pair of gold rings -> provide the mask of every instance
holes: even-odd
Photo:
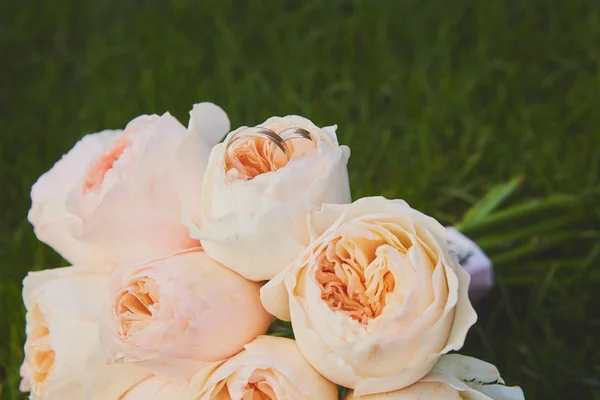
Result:
[[[261,138],[270,142],[272,146],[274,146],[281,150],[288,161],[292,158],[293,153],[287,145],[286,141],[297,139],[301,139],[310,140],[316,146],[316,140],[312,134],[306,129],[296,127],[288,128],[278,133],[271,129],[264,127],[256,126],[258,127],[251,127],[239,130],[229,138],[225,148],[225,165],[227,165],[231,162],[230,149],[235,142],[240,140],[254,137],[255,138]]]

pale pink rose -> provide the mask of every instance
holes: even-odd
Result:
[[[260,285],[247,280],[209,258],[204,252],[198,250],[185,252],[139,265],[119,266],[113,272],[108,286],[109,306],[105,311],[102,323],[101,337],[108,358],[114,362],[133,362],[161,376],[172,379],[187,379],[208,363],[225,359],[242,350],[244,345],[267,331],[272,318],[261,305],[259,294]]]
[[[97,320],[100,314],[108,280],[108,274],[89,273],[87,268],[69,267],[36,272],[31,272],[24,280],[23,298],[27,309],[26,322],[25,362],[22,369],[24,380],[29,380],[29,388],[25,383],[22,388],[31,390],[30,398],[34,400],[74,400],[89,399],[87,382],[104,381],[109,382],[117,393],[124,387],[129,387],[149,374],[133,365],[107,365],[101,353]],[[110,397],[97,398],[105,400]]]
[[[506,387],[496,367],[486,362],[470,357],[454,354],[442,356],[432,370],[418,382],[410,386],[396,391],[363,396],[356,396],[352,391],[346,396],[345,400],[399,400],[430,399],[459,400],[525,400],[523,392],[519,387]]]
[[[217,363],[201,370],[192,378],[188,400],[257,400],[261,399],[278,400],[336,400],[338,396],[337,386],[327,380],[311,367],[301,354],[293,340],[270,336],[261,336],[245,346],[245,350],[221,364]]]
[[[195,105],[191,113],[190,125],[188,130],[169,114],[140,116],[129,123],[123,131],[105,131],[85,136],[59,161],[34,184],[31,191],[32,207],[28,217],[39,239],[52,247],[71,263],[77,265],[104,265],[109,269],[118,263],[125,263],[150,259],[197,246],[198,242],[189,237],[188,229],[180,223],[181,203],[179,196],[181,185],[199,186],[202,182],[189,182],[184,165],[180,164],[180,155],[192,150],[196,152],[193,168],[204,170],[212,145],[229,130],[229,122],[223,110],[210,103],[202,103]]]
[[[319,209],[323,203],[341,204],[351,202],[347,168],[350,151],[348,147],[339,145],[336,135],[336,126],[320,128],[307,119],[299,116],[271,117],[258,127],[242,127],[230,133],[225,141],[212,149],[203,182],[202,191],[198,190],[187,196],[191,201],[184,205],[184,221],[189,228],[191,236],[200,240],[205,251],[214,259],[248,279],[258,281],[270,279],[290,263],[309,244],[309,234],[306,224],[306,217],[310,211]],[[285,138],[288,157],[272,142],[260,137],[236,135],[252,132],[257,128],[270,133],[272,139],[281,141]],[[312,136],[313,141],[289,134],[298,129]]]
[[[265,308],[281,319],[291,319],[296,340],[301,351],[314,368],[331,381],[353,389],[360,395],[396,390],[412,384],[427,374],[441,355],[462,347],[468,330],[476,322],[476,314],[468,299],[469,275],[449,253],[443,226],[433,219],[409,207],[405,202],[378,197],[362,198],[349,205],[324,205],[321,211],[311,213],[308,223],[311,233],[311,244],[294,263],[262,288],[261,295]]]

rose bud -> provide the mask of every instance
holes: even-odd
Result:
[[[210,103],[194,105],[188,130],[169,114],[140,116],[129,123],[124,130],[105,131],[85,136],[59,161],[34,184],[31,191],[32,207],[28,217],[39,239],[53,248],[74,265],[105,265],[109,270],[118,263],[126,263],[154,258],[199,245],[197,241],[189,238],[188,229],[180,223],[181,203],[178,193],[182,178],[188,172],[179,164],[182,147],[189,147],[190,142],[196,144],[196,168],[205,168],[210,148],[229,130],[229,121],[222,109]],[[194,138],[204,136],[204,141]],[[201,184],[193,181],[191,186]]]
[[[525,400],[523,392],[519,387],[506,387],[496,367],[486,362],[470,357],[454,354],[442,356],[432,370],[418,382],[410,386],[396,391],[364,396],[357,396],[351,392],[346,396],[345,400],[401,400],[424,399],[467,400]]]
[[[223,363],[218,363],[203,369],[194,376],[191,382],[189,394],[189,400],[209,400],[213,399],[232,400],[242,399],[299,400],[303,399],[336,400],[338,396],[337,386],[319,375],[307,362],[300,353],[294,341],[290,339],[270,336],[261,336],[245,346],[245,350]]]
[[[133,362],[162,377],[170,379],[188,379],[203,366],[229,357],[242,350],[244,345],[267,331],[272,318],[261,305],[259,294],[259,284],[247,280],[209,258],[204,252],[196,250],[185,252],[139,265],[119,266],[113,271],[108,285],[109,305],[101,321],[101,337],[108,359],[113,362]]]
[[[338,144],[334,127],[319,128],[307,119],[297,116],[272,117],[261,125],[253,128],[243,127],[230,133],[224,142],[215,146],[212,150],[203,183],[202,193],[196,192],[195,204],[184,209],[184,221],[190,229],[190,236],[201,240],[205,251],[214,259],[248,279],[257,281],[270,279],[295,259],[310,241],[305,219],[309,211],[319,209],[323,203],[347,203],[351,200],[346,166],[350,152],[348,148]]]
[[[469,275],[448,252],[444,227],[433,219],[411,208],[403,201],[372,197],[361,199],[349,205],[324,205],[321,211],[310,214],[311,244],[291,266],[263,287],[261,294],[265,307],[278,318],[292,321],[293,330],[300,350],[317,371],[333,382],[356,390],[357,396],[395,390],[411,385],[426,375],[442,354],[461,348],[468,330],[476,320],[476,314],[471,305],[467,294]]]

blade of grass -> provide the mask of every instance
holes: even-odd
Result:
[[[523,180],[523,177],[518,177],[512,179],[506,183],[498,185],[496,185],[489,190],[487,194],[466,212],[461,222],[455,227],[462,232],[462,229],[467,228],[471,225],[479,223],[484,220],[518,188]]]
[[[541,236],[535,240],[531,241],[506,252],[491,257],[492,263],[496,266],[501,266],[512,263],[537,253],[539,253],[551,247],[575,240],[582,240],[581,232],[577,231],[568,231],[555,234]]]
[[[578,221],[578,219],[568,215],[554,220],[544,221],[540,223],[532,226],[528,225],[523,228],[510,231],[506,233],[501,233],[488,236],[476,240],[477,244],[483,251],[487,253],[500,246],[513,243],[540,234],[546,234],[555,230],[556,229],[565,227]]]
[[[491,228],[501,224],[506,226],[516,223],[523,223],[523,218],[534,216],[540,216],[549,211],[559,212],[557,210],[562,208],[561,212],[566,211],[563,209],[571,209],[577,202],[577,198],[573,196],[560,194],[558,195],[553,195],[543,199],[537,199],[528,201],[507,209],[495,212],[485,219],[478,222],[467,225],[459,224],[459,230],[466,235],[469,236],[476,232],[480,232]]]

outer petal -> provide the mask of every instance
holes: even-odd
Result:
[[[230,123],[226,113],[219,107],[211,103],[200,103],[194,105],[190,115],[187,135],[178,149],[177,162],[177,174],[174,175],[182,209],[183,218],[200,223],[200,204],[202,196],[202,187],[203,177],[207,168],[209,156],[212,148],[230,130]]]
[[[354,392],[348,393],[346,400],[354,399],[361,400],[381,400],[385,399],[394,400],[424,399],[489,400],[525,400],[522,390],[517,387],[505,387],[497,370],[493,365],[473,358],[455,354],[442,356],[434,368],[420,381],[408,387],[391,392],[362,396]]]
[[[54,314],[56,309],[67,317],[92,322],[96,321],[100,314],[103,305],[102,298],[107,288],[108,274],[97,272],[90,272],[90,269],[81,267],[66,267],[62,268],[50,269],[40,271],[30,272],[24,280],[23,297],[27,309],[34,304],[38,304],[42,309]]]
[[[418,382],[410,386],[400,390],[369,395],[361,396],[352,391],[347,394],[344,400],[429,400],[464,400],[456,390],[449,386],[443,383],[426,383]]]
[[[289,301],[289,297],[285,283],[285,277],[289,272],[290,267],[285,269],[261,287],[260,294],[261,301],[266,310],[280,320],[289,321],[291,320]]]
[[[150,377],[134,386],[119,398],[121,400],[145,400],[149,399],[158,400],[185,400],[187,397],[189,383],[185,382],[175,382],[162,379],[158,377]]]
[[[458,299],[455,311],[454,323],[446,347],[442,351],[442,355],[453,350],[459,350],[464,344],[468,331],[477,322],[477,315],[469,299],[468,292],[470,276],[458,263],[456,259],[451,258],[447,261],[453,268],[459,281],[458,292]]]
[[[141,209],[132,205],[132,209],[110,213],[100,218],[90,219],[81,237],[85,242],[94,244],[98,248],[104,249],[103,253],[112,260],[127,260],[126,264],[138,263],[199,246],[199,242],[189,237],[187,229],[181,224],[177,213],[170,213],[163,210]],[[121,200],[126,202],[128,188],[123,188]],[[106,264],[108,272],[114,268],[114,264]]]
[[[86,400],[102,400],[119,399],[132,388],[153,376],[150,372],[137,365],[129,364],[109,363],[101,350],[99,342],[86,360],[82,382],[83,393]]]
[[[458,354],[448,354],[440,358],[434,370],[450,374],[462,381],[478,384],[504,383],[497,369],[494,365],[478,359]]]
[[[434,382],[442,382],[447,384],[463,394],[463,397],[469,400],[523,400],[524,396],[522,390],[517,387],[506,387],[495,366],[478,359],[457,354],[449,354],[441,357],[437,364],[428,376],[423,379],[423,381]]]
[[[204,102],[195,104],[190,112],[190,118],[188,126],[189,132],[200,137],[207,145],[212,147],[221,140],[230,129],[230,121],[225,111],[215,104],[208,102]]]
[[[107,275],[88,273],[80,268],[71,267],[30,273],[24,280],[24,298],[28,313],[28,337],[35,317],[30,314],[34,308],[40,312],[47,324],[50,347],[55,355],[53,365],[48,376],[41,382],[32,381],[31,399],[58,400],[80,399],[83,395],[82,379],[85,374],[95,374],[94,368],[86,368],[87,355],[99,346],[96,320],[101,306],[101,300],[107,279]],[[26,359],[31,368],[33,362],[38,362],[27,354],[28,342],[26,342]]]
[[[104,259],[102,253],[96,248],[77,239],[77,235],[81,232],[83,222],[80,217],[67,210],[65,203],[71,192],[77,188],[92,160],[107,150],[112,142],[123,131],[117,130],[108,130],[85,136],[47,172],[43,174],[33,186],[31,192],[32,205],[27,218],[33,226],[38,239],[52,247],[66,259],[72,263],[82,263],[94,258],[96,262],[100,262]]]

